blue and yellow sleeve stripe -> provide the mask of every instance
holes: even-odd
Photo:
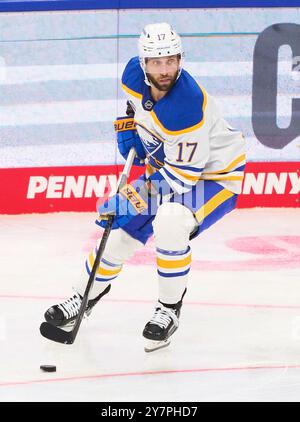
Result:
[[[173,164],[171,164],[165,160],[164,170],[166,171],[169,176],[169,177],[177,179],[182,182],[189,185],[193,186],[194,185],[200,180],[202,171],[203,171],[203,168],[199,168],[185,165],[181,166]]]
[[[200,179],[206,180],[225,181],[242,181],[244,177],[244,172],[246,161],[246,155],[242,154],[235,159],[227,166],[223,169],[210,172],[203,172]]]

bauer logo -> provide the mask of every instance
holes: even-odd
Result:
[[[47,198],[83,198],[100,197],[104,196],[105,192],[110,191],[109,196],[112,196],[116,192],[117,180],[117,175],[103,175],[99,176],[91,175],[81,175],[79,176],[31,176],[30,176],[27,193],[27,199],[34,199],[41,195]]]
[[[124,131],[131,130],[135,129],[136,126],[133,118],[122,118],[124,119],[116,120],[114,123],[114,127],[116,132],[120,132]]]

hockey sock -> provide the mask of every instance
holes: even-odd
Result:
[[[188,245],[187,249],[180,251],[173,251],[156,248],[157,260],[157,269],[159,281],[159,301],[165,304],[175,304],[181,300],[183,293],[186,288],[188,280],[188,275],[191,265],[191,250]]]

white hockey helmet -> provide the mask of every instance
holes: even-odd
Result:
[[[161,57],[176,55],[180,55],[180,61],[177,79],[179,78],[181,72],[183,60],[183,50],[180,37],[168,23],[158,23],[154,24],[149,24],[145,26],[140,36],[138,44],[140,63],[145,75],[145,81],[149,86],[150,84],[146,74],[146,58]]]

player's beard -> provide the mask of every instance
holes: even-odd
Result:
[[[176,81],[177,80],[178,72],[176,72],[176,73],[173,77],[171,76],[167,76],[165,79],[167,78],[171,80],[167,81],[169,82],[161,83],[151,76],[151,74],[147,73],[146,74],[149,81],[154,87],[160,91],[167,92],[172,88]],[[159,79],[163,79],[162,77]]]

